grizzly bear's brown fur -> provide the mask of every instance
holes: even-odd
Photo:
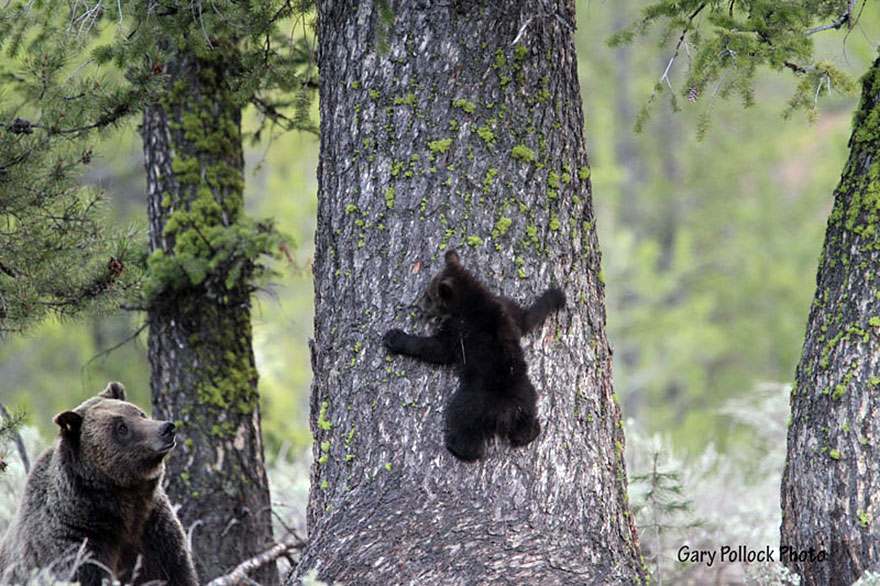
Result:
[[[150,419],[136,406],[126,401],[122,384],[111,382],[103,392],[71,410],[57,415],[54,422],[60,427],[60,438],[37,461],[28,478],[21,505],[0,546],[0,583],[25,580],[34,569],[51,567],[59,578],[67,578],[76,567],[75,579],[85,585],[99,586],[104,578],[139,584],[154,581],[183,586],[198,585],[192,561],[186,548],[184,532],[161,486],[165,457],[175,444],[174,423]]]

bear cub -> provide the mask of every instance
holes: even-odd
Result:
[[[196,586],[198,582],[182,528],[161,485],[165,457],[175,445],[174,423],[151,419],[138,407],[126,401],[124,386],[112,381],[104,391],[54,418],[60,429],[60,437],[36,462],[28,477],[20,507],[0,545],[0,583],[23,581],[36,569],[49,568],[60,578],[68,578],[75,569],[74,580],[89,586],[100,586],[104,580],[138,584],[154,583],[175,586]],[[74,562],[79,550],[84,547],[86,561]]]
[[[460,385],[447,404],[445,412],[445,444],[449,451],[462,460],[473,461],[483,457],[487,440],[497,435],[507,439],[514,446],[523,446],[536,439],[541,429],[537,416],[537,394],[527,375],[527,366],[519,340],[525,334],[541,326],[548,316],[565,306],[565,295],[557,288],[549,288],[527,309],[510,299],[493,294],[462,266],[457,251],[449,250],[445,256],[445,266],[432,280],[417,304],[421,309],[441,319],[440,327],[434,335],[426,337],[410,335],[398,329],[389,330],[382,340],[392,353],[409,355],[431,363],[457,365]]]

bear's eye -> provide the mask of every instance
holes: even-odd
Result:
[[[124,421],[120,421],[116,426],[115,430],[118,437],[123,438],[127,437],[129,433],[129,427]]]

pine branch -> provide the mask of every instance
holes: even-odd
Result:
[[[809,71],[802,66],[796,64],[788,61],[784,62],[784,66],[790,69],[798,74],[805,74]]]
[[[646,111],[654,101],[658,94],[662,90],[664,81],[672,91],[675,91],[669,78],[669,73],[685,42],[687,33],[694,20],[702,11],[706,7],[706,3],[701,3],[688,17],[688,24],[683,28],[673,53],[657,83],[643,110]],[[639,121],[635,125],[640,128]]]
[[[62,128],[35,123],[17,117],[13,122],[9,123],[0,122],[0,127],[8,128],[13,134],[32,134],[34,129],[45,130],[49,136],[56,135],[81,134],[91,130],[103,128],[112,124],[123,118],[132,112],[129,104],[124,102],[116,105],[112,110],[101,115],[94,122],[82,126],[67,128]]]
[[[856,4],[856,0],[849,0],[847,9],[839,19],[833,23],[820,26],[810,29],[805,32],[806,35],[811,35],[825,30],[834,29],[836,30],[841,28],[844,24],[848,24],[848,28],[852,28],[853,24],[851,21],[851,16]]]

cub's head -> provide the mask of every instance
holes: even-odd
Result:
[[[73,410],[62,412],[55,417],[54,422],[59,426],[61,447],[69,456],[76,473],[93,480],[120,488],[133,488],[160,479],[164,469],[163,459],[175,445],[175,427],[173,423],[148,418],[144,412],[133,404],[125,401],[125,390],[121,383],[111,382],[101,394],[87,400]]]
[[[447,317],[455,313],[456,304],[458,296],[458,283],[465,273],[456,250],[448,250],[445,255],[445,267],[434,276],[426,290],[417,302],[418,307],[429,314],[441,317]]]

